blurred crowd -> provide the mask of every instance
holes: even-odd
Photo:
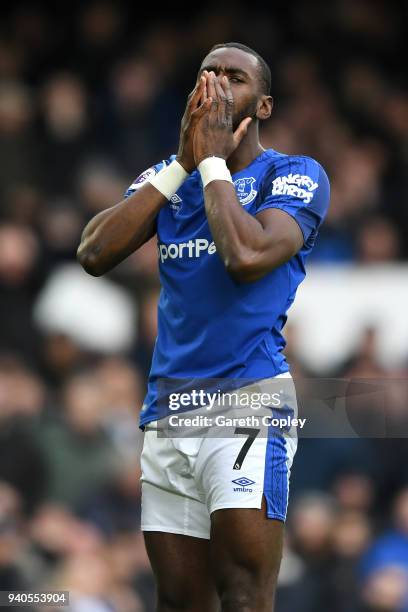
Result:
[[[312,155],[324,165],[331,179],[332,196],[329,214],[311,260],[322,265],[392,263],[406,261],[408,221],[408,94],[405,75],[407,3],[378,0],[294,0],[290,3],[213,4],[178,16],[173,5],[156,7],[101,0],[48,7],[44,4],[16,2],[2,7],[0,34],[0,590],[43,589],[70,590],[72,612],[151,612],[154,608],[154,585],[140,530],[139,460],[142,438],[137,422],[156,333],[158,281],[156,244],[151,241],[104,279],[87,278],[74,259],[83,226],[97,212],[120,201],[128,185],[145,169],[176,151],[180,119],[201,60],[213,44],[234,39],[255,48],[270,63],[275,107],[272,119],[262,127],[262,144],[284,152]],[[408,604],[408,444],[399,438],[391,440],[301,440],[293,470],[292,497],[276,612],[407,612]],[[389,373],[376,359],[375,330],[365,330],[358,350],[334,372],[312,372],[296,356],[296,330],[288,330],[287,354],[299,375],[381,377],[406,377],[407,363]]]

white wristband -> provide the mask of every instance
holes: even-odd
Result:
[[[226,162],[223,158],[213,156],[204,159],[198,166],[198,169],[200,173],[204,189],[211,182],[215,180],[221,180],[226,181],[233,183],[230,171],[228,169]]]
[[[160,170],[158,174],[148,181],[169,200],[173,196],[189,175],[177,160],[173,160],[168,166]]]

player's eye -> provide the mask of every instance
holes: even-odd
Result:
[[[230,77],[229,81],[230,80],[232,82],[243,82],[242,79],[241,79],[237,77]]]

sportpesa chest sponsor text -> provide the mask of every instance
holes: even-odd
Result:
[[[203,238],[196,238],[195,240],[191,239],[187,242],[179,243],[172,243],[168,244],[160,243],[158,245],[159,258],[162,264],[167,259],[199,258],[204,254],[213,255],[216,251],[215,243]]]

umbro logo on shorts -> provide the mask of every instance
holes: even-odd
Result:
[[[252,488],[247,488],[251,485],[255,484],[255,481],[245,477],[241,477],[239,478],[231,481],[235,484],[240,486],[234,487],[233,491],[246,492],[252,492]]]

